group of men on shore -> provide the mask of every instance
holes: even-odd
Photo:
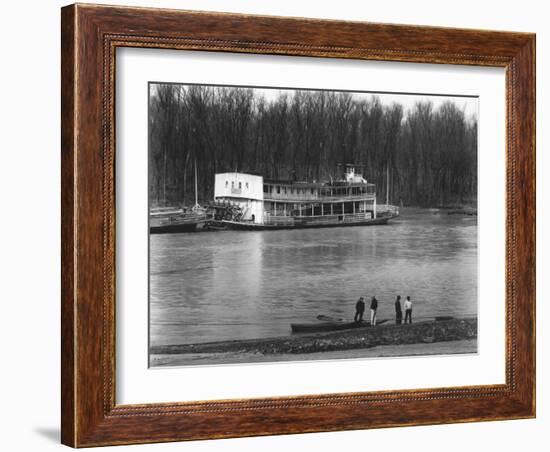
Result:
[[[356,304],[356,311],[354,319],[355,322],[362,322],[365,309],[365,304],[364,297],[360,297]],[[404,323],[412,323],[412,302],[409,295],[407,296],[403,306],[405,313]],[[396,324],[403,324],[403,313],[401,303],[401,296],[397,295],[395,302],[395,318]],[[370,323],[371,326],[376,326],[378,303],[378,301],[374,295],[371,300],[370,307],[371,314]]]

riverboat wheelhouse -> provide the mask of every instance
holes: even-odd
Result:
[[[239,229],[261,229],[340,226],[384,224],[390,219],[398,215],[398,210],[395,206],[377,205],[375,185],[366,181],[358,171],[359,167],[355,165],[346,165],[343,179],[326,182],[306,182],[282,180],[264,180],[262,176],[236,172],[215,174],[215,202],[219,204],[237,206],[241,213],[237,219],[224,219],[223,223],[228,227]]]

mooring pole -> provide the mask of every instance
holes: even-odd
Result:
[[[386,198],[386,206],[390,206],[389,205],[389,163],[388,161],[387,168],[387,181]],[[388,208],[390,207],[386,207]]]
[[[195,156],[194,165],[194,169],[195,187],[195,206],[198,206],[198,195],[197,176],[197,163],[196,158]]]

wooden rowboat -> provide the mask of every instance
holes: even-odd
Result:
[[[370,322],[366,321],[360,322],[351,322],[329,321],[321,321],[323,322],[305,323],[291,323],[291,329],[293,333],[320,332],[337,331],[350,329],[370,327]],[[376,326],[387,322],[389,320],[386,319],[377,321]]]

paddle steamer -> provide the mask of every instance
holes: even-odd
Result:
[[[364,180],[358,165],[345,165],[343,179],[321,182],[306,182],[283,180],[268,180],[259,175],[237,172],[221,173],[215,174],[215,205],[236,207],[238,215],[230,218],[226,216],[218,219],[226,228],[249,230],[350,226],[385,224],[391,219],[399,215],[398,207],[389,205],[388,200],[382,205],[377,204],[375,185]]]

